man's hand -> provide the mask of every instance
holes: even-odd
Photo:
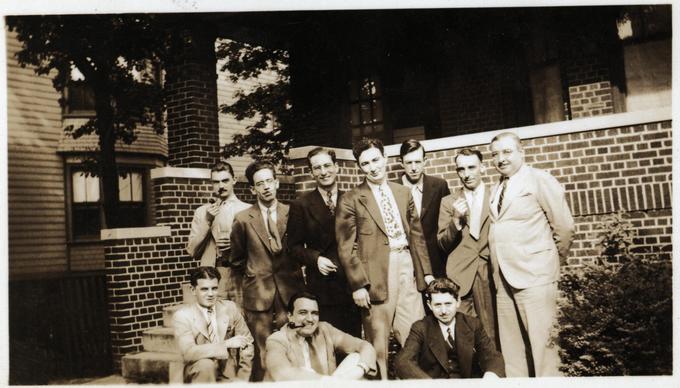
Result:
[[[332,272],[336,272],[337,270],[337,266],[329,259],[325,257],[321,256],[319,256],[317,260],[317,265],[320,273],[325,276]]]
[[[364,308],[370,309],[370,299],[369,294],[366,288],[361,288],[353,292],[352,296],[354,301],[357,306]]]
[[[246,337],[242,335],[237,335],[235,336],[230,338],[226,341],[225,342],[226,347],[229,348],[233,348],[240,349],[245,347],[248,343],[248,341]]]
[[[229,235],[222,235],[217,238],[216,243],[218,249],[220,253],[221,254],[226,251],[230,249],[231,245],[230,243],[230,239]]]
[[[206,216],[206,220],[210,222],[212,222],[217,215],[219,214],[221,203],[222,202],[218,200],[210,205],[207,209]]]
[[[467,215],[469,211],[467,202],[464,197],[457,197],[459,198],[455,199],[453,203],[454,217],[458,218],[462,218],[466,216]]]
[[[427,285],[428,285],[435,279],[433,275],[425,275],[424,279]]]

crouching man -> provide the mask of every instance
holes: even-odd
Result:
[[[266,339],[266,370],[265,381],[332,379],[358,380],[368,375],[376,375],[376,352],[370,343],[340,331],[327,322],[319,322],[319,310],[317,296],[307,292],[299,292],[292,296],[287,306],[289,323]],[[335,353],[348,354],[341,363],[336,365]]]
[[[503,357],[496,349],[483,328],[479,318],[456,312],[460,302],[457,285],[449,278],[437,278],[428,285],[426,292],[427,304],[433,314],[414,323],[404,346],[397,356],[395,364],[397,376],[403,379],[420,378],[465,378],[476,377],[474,370],[480,370],[484,373],[483,377],[506,377]]]
[[[202,383],[221,381],[249,381],[254,354],[253,339],[238,306],[230,301],[218,299],[218,285],[221,277],[219,272],[213,267],[199,267],[190,274],[190,283],[196,301],[177,310],[173,317],[173,322],[177,344],[185,362],[184,378],[185,382]]]

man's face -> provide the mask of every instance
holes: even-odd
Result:
[[[524,160],[524,151],[519,149],[518,145],[512,137],[502,137],[491,144],[491,151],[494,165],[502,176],[509,177],[515,174],[523,164]]]
[[[378,184],[382,184],[386,177],[386,160],[378,148],[371,147],[361,153],[358,160],[360,169],[371,183]]]
[[[461,181],[466,188],[473,191],[482,181],[482,175],[484,171],[484,167],[479,158],[475,155],[459,155],[456,159],[456,171]]]
[[[454,298],[452,294],[448,293],[432,293],[430,299],[427,303],[433,314],[436,319],[445,325],[449,325],[455,317],[456,311],[460,304],[460,301]]]
[[[335,184],[339,167],[336,163],[333,162],[331,157],[327,153],[323,152],[313,156],[309,159],[312,175],[320,188],[329,189]]]
[[[404,169],[407,179],[412,183],[417,183],[421,178],[423,174],[424,169],[425,159],[424,149],[422,147],[404,155],[402,159],[401,164]]]
[[[255,172],[253,176],[253,185],[250,190],[255,194],[260,202],[264,205],[268,207],[275,201],[277,192],[279,185],[279,181],[275,179],[272,171],[268,168],[264,168]]]
[[[208,279],[202,278],[198,279],[196,287],[192,287],[192,291],[197,301],[202,307],[209,308],[213,307],[215,304],[217,299],[218,283],[218,279]]]
[[[213,186],[213,190],[218,196],[222,200],[228,198],[233,192],[235,181],[232,175],[227,171],[212,171],[211,174],[211,179]]]
[[[292,314],[288,313],[289,321],[294,323],[296,326],[305,325],[296,330],[301,337],[308,337],[313,335],[317,331],[319,320],[319,312],[318,303],[314,300],[306,298],[298,298],[294,303],[294,309]]]

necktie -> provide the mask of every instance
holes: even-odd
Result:
[[[395,218],[393,209],[392,204],[390,200],[384,190],[382,186],[379,186],[380,202],[381,208],[382,206],[384,220],[387,231],[388,237],[394,239],[398,239],[401,235],[402,231],[400,226]]]
[[[208,322],[207,326],[208,336],[211,343],[216,343],[217,341],[217,336],[215,330],[213,326],[213,319],[214,311],[211,307],[207,310],[208,314]]]
[[[418,215],[420,218],[421,213],[422,201],[422,192],[418,185],[413,185],[411,189],[412,194]]]
[[[471,236],[478,240],[480,233],[480,220],[481,216],[477,202],[478,202],[478,192],[474,189],[471,193],[471,202],[469,207],[468,216],[470,228],[469,229]]]
[[[315,371],[320,374],[325,374],[318,355],[316,348],[313,343],[312,337],[306,337],[305,340],[307,343],[309,351],[309,355],[311,367]]]
[[[500,214],[501,209],[504,196],[504,194],[507,184],[507,179],[502,179],[501,188],[501,190],[498,201],[497,208],[498,213]]]
[[[447,342],[450,348],[454,348],[455,347],[455,343],[450,326],[447,330],[448,335],[447,338]]]
[[[331,214],[332,215],[334,215],[335,211],[335,205],[332,198],[333,194],[331,191],[328,191],[327,193],[327,197],[326,204],[328,207]]]
[[[269,234],[270,247],[273,253],[276,254],[280,253],[282,248],[281,246],[281,242],[276,224],[273,219],[271,209],[267,209],[267,223]]]

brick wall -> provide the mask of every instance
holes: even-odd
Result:
[[[571,105],[572,119],[613,113],[614,109],[612,97],[612,89],[609,81],[603,81],[569,87],[569,97]]]
[[[528,164],[548,171],[565,186],[568,201],[575,219],[577,229],[568,264],[577,265],[593,260],[601,251],[597,243],[597,225],[605,215],[621,210],[626,218],[632,222],[637,232],[632,251],[638,253],[663,259],[671,259],[672,211],[672,129],[671,121],[657,121],[641,124],[591,130],[584,129],[565,134],[534,137],[523,141]],[[448,149],[439,149],[434,152],[429,152],[426,173],[444,178],[452,190],[461,187],[455,170],[454,157],[461,146]],[[486,170],[484,181],[488,183],[496,182],[499,176],[492,165],[488,143],[495,133],[488,133],[478,137],[469,145],[482,151]],[[296,190],[305,191],[313,189],[314,185],[304,158],[293,158]],[[340,187],[344,190],[353,187],[361,181],[354,160],[340,160]],[[398,152],[397,146],[389,146],[385,151],[389,156],[388,179],[397,179],[401,169],[395,156]],[[445,140],[425,141],[425,149],[433,149],[432,145]]]

